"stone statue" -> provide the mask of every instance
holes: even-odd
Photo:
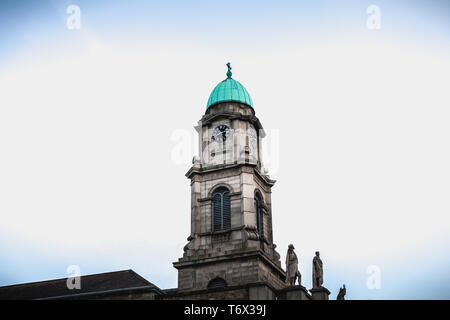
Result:
[[[320,255],[319,251],[316,251],[315,256],[313,259],[313,288],[318,288],[322,287],[323,281],[323,264],[321,258],[320,260]]]
[[[288,247],[288,249],[286,259],[286,283],[289,285],[295,285],[296,279],[298,279],[298,284],[301,285],[301,275],[298,269],[298,260],[296,255],[294,251],[294,247],[291,243]]]
[[[231,68],[232,70],[231,63],[229,62],[226,64],[228,68],[227,75],[227,77],[229,78],[233,77],[232,76]]]
[[[343,288],[340,288],[339,292],[337,296],[337,300],[345,300],[346,288],[344,283]]]

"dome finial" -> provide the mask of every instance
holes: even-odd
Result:
[[[231,63],[229,62],[226,64],[228,68],[227,75],[227,77],[230,78],[232,77],[231,67]]]

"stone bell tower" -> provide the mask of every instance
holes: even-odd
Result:
[[[275,182],[268,175],[261,158],[261,142],[265,135],[262,125],[256,116],[252,101],[246,89],[237,81],[232,78],[231,67],[228,62],[227,78],[218,84],[210,95],[205,113],[195,128],[199,135],[199,155],[194,157],[192,166],[186,175],[191,181],[191,231],[182,257],[173,266],[178,269],[178,292],[189,292],[207,290],[218,288],[263,284],[275,290],[285,288],[285,273],[281,268],[280,257],[273,242],[272,226],[271,189]]]

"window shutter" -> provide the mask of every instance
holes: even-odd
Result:
[[[213,197],[213,201],[212,208],[213,212],[212,217],[212,231],[215,232],[227,230],[231,229],[231,213],[230,194],[227,188],[220,188],[214,192]]]
[[[231,211],[230,196],[228,190],[223,193],[223,204],[222,208],[223,218],[223,230],[227,230],[231,229]]]
[[[256,217],[257,233],[261,235],[261,222],[260,209],[260,205],[258,199],[255,199],[255,203]]]
[[[257,195],[255,199],[255,211],[256,215],[257,231],[261,238],[262,236],[263,238],[263,218],[262,205],[263,203],[259,195]]]
[[[222,195],[219,193],[215,193],[213,197],[213,232],[220,231],[222,230],[222,224],[221,209]]]

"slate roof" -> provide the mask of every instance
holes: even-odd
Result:
[[[135,291],[139,290],[148,291],[153,291],[158,294],[163,293],[159,288],[136,273],[132,270],[124,270],[120,271],[81,276],[81,289],[68,290],[67,285],[67,278],[20,284],[0,287],[0,300],[19,300],[42,299],[50,298],[57,299],[68,298],[86,298],[107,293],[112,294],[127,291]]]

